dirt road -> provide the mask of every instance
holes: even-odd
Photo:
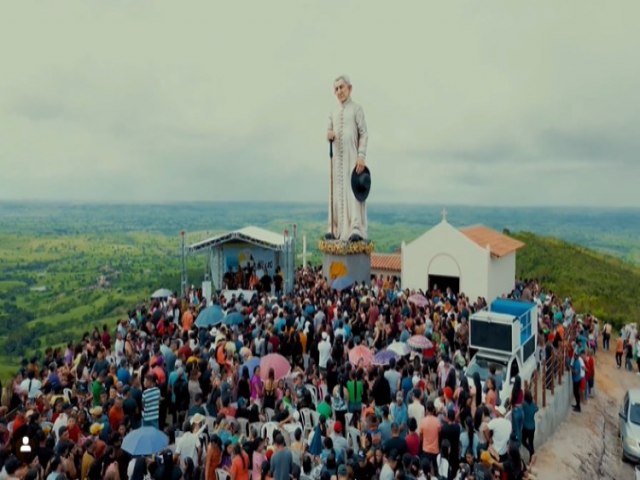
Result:
[[[634,467],[628,463],[622,463],[620,441],[618,435],[618,413],[626,389],[640,387],[640,378],[633,372],[617,369],[613,351],[607,352],[599,350],[596,357],[595,395],[583,404],[581,413],[571,412],[561,426],[537,453],[536,469],[540,480],[571,479],[601,479],[634,480]]]

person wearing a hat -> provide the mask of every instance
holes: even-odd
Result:
[[[330,212],[327,239],[338,239],[344,241],[359,241],[367,238],[367,215],[365,202],[370,185],[370,176],[365,163],[368,139],[367,125],[362,107],[351,100],[352,85],[347,75],[341,75],[333,82],[334,92],[338,100],[338,105],[330,115],[326,139],[331,142],[331,152],[335,151],[335,155],[331,157],[332,166],[331,170],[332,196],[329,208]]]
[[[482,479],[489,479],[493,478],[493,467],[499,463],[490,455],[492,454],[488,451],[483,451],[480,455],[480,461],[475,463],[474,468],[474,472],[475,478]]]
[[[111,432],[111,429],[108,416],[104,412],[103,408],[100,406],[90,408],[91,420],[94,423],[99,423],[103,425],[103,429],[100,435],[103,440],[107,440]]]
[[[348,447],[348,442],[343,433],[344,429],[342,422],[338,420],[334,422],[333,431],[330,437],[332,440],[334,449],[338,454],[339,458],[345,459]]]
[[[203,456],[202,447],[200,440],[200,436],[206,427],[205,418],[202,414],[198,413],[190,419],[191,430],[184,433],[176,442],[176,454],[180,455],[184,461],[185,458],[191,458],[196,467],[200,465],[200,460]]]

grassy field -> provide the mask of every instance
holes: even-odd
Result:
[[[119,319],[125,317],[130,308],[147,299],[152,291],[161,287],[177,288],[180,282],[179,258],[174,239],[161,234],[133,233],[102,235],[44,235],[36,237],[0,233],[0,271],[4,272],[0,287],[0,377],[5,378],[7,374],[14,371],[21,358],[41,354],[45,347],[63,345],[70,339],[78,339],[82,334],[106,323],[112,326]],[[190,268],[194,276],[197,259],[190,259]],[[33,290],[39,286],[44,290]]]

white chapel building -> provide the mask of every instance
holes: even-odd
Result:
[[[402,242],[401,255],[401,284],[403,289],[432,289],[436,285],[442,292],[449,286],[455,292],[464,292],[472,302],[478,297],[484,297],[489,303],[501,295],[510,293],[515,286],[516,266],[516,252],[526,244],[484,226],[473,226],[459,229],[448,223],[444,211],[442,221],[417,239],[409,243]]]

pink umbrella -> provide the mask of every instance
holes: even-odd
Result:
[[[409,302],[414,304],[419,307],[425,307],[427,306],[429,302],[427,298],[426,298],[422,295],[418,293],[416,293],[410,296],[409,296],[408,300]]]
[[[374,355],[372,351],[367,347],[363,345],[358,345],[349,351],[349,361],[355,366],[368,366],[372,364]]]
[[[422,335],[415,335],[410,337],[407,343],[411,348],[418,349],[429,349],[433,347],[432,343],[429,339]]]
[[[281,355],[276,353],[272,353],[261,358],[260,367],[261,378],[264,380],[268,379],[269,370],[273,368],[275,376],[275,380],[279,380],[289,375],[291,368],[289,361]]]

